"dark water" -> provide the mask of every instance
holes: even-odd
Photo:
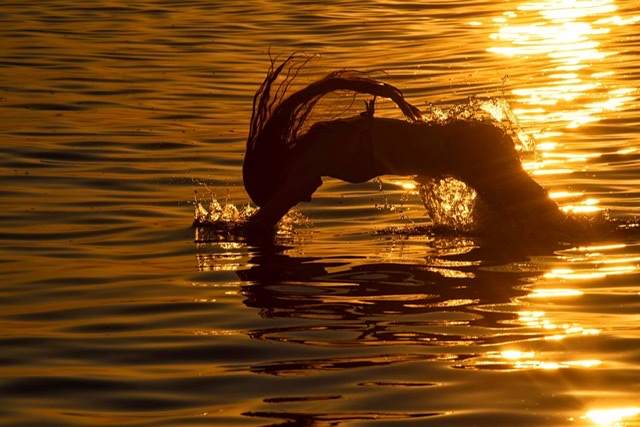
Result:
[[[640,241],[633,229],[580,246],[551,251],[491,244],[460,235],[403,232],[408,225],[428,223],[420,199],[407,178],[386,177],[381,184],[350,185],[328,179],[312,203],[299,206],[304,219],[282,234],[276,247],[253,247],[234,240],[199,242],[192,224],[194,193],[242,207],[249,202],[241,183],[241,165],[253,95],[269,66],[269,56],[299,51],[320,55],[301,77],[309,81],[337,68],[385,71],[375,75],[401,88],[416,106],[444,108],[472,97],[504,96],[515,113],[526,138],[535,138],[538,155],[525,159],[526,166],[564,209],[603,214],[633,224],[639,208],[640,125],[638,107],[640,5],[635,0],[412,2],[203,1],[51,2],[4,2],[0,8],[0,173],[2,178],[0,324],[0,425],[21,425],[420,426],[640,426]]]

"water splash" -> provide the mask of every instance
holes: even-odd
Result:
[[[195,227],[195,241],[200,243],[213,242],[242,242],[246,240],[246,235],[244,226],[259,209],[250,204],[242,205],[237,205],[228,200],[220,202],[206,184],[202,184],[209,196],[208,200],[201,199],[198,192],[194,190],[194,216],[193,227]],[[278,224],[274,237],[281,243],[292,239],[296,233],[296,226],[310,226],[310,220],[296,209],[291,209]]]
[[[431,177],[419,176],[414,178],[418,184],[417,188],[424,206],[433,222],[433,229],[453,232],[470,233],[493,237],[497,242],[507,238],[525,241],[536,241],[553,243],[588,241],[604,237],[611,237],[621,231],[620,224],[610,220],[607,213],[599,210],[565,210],[566,216],[562,222],[547,230],[539,230],[526,224],[514,223],[507,221],[485,203],[474,190],[461,181],[449,176],[441,176]],[[513,138],[521,158],[525,156],[536,155],[536,140],[525,133],[505,98],[480,99],[473,97],[464,104],[455,105],[446,110],[431,105],[427,119],[440,123],[446,123],[451,120],[487,120],[498,124]]]
[[[463,182],[448,176],[434,177],[416,176],[418,191],[424,206],[433,222],[435,228],[443,228],[461,232],[474,232],[486,226],[491,217],[489,210],[485,204],[477,197],[477,193]],[[430,105],[425,116],[427,121],[431,121],[443,124],[453,120],[482,121],[490,121],[499,125],[512,137],[521,156],[535,155],[536,147],[536,141],[522,129],[516,116],[508,102],[504,97],[495,97],[483,99],[472,96],[464,103],[456,104],[446,108]]]
[[[416,177],[418,184],[418,191],[425,207],[436,228],[445,228],[465,232],[469,232],[474,231],[477,223],[476,207],[477,199],[477,195],[475,191],[462,182],[451,177],[441,177],[437,178],[425,177]]]
[[[211,199],[205,208],[206,202],[198,199],[198,192],[194,190],[194,224],[198,226],[215,225],[219,226],[224,225],[231,226],[243,224],[258,210],[248,204],[239,208],[234,204],[228,201],[223,204],[219,202],[215,196],[210,192]]]
[[[517,117],[513,111],[508,101],[503,97],[479,98],[470,95],[466,103],[455,104],[446,108],[442,108],[430,103],[424,116],[427,121],[431,121],[442,124],[452,120],[487,120],[495,122],[503,127],[505,131],[513,137],[517,147],[522,154],[527,153],[535,153],[537,143],[534,138],[525,132],[522,128]]]
[[[426,210],[433,222],[432,230],[440,234],[455,233],[469,234],[477,236],[484,236],[485,242],[503,243],[508,241],[512,243],[523,242],[529,244],[536,242],[544,246],[567,245],[571,246],[578,243],[610,238],[618,239],[628,237],[636,233],[638,223],[637,219],[625,220],[613,220],[607,211],[601,210],[592,212],[566,211],[566,216],[563,221],[552,228],[542,229],[524,224],[508,224],[480,198],[475,191],[462,182],[450,177],[433,178],[427,177],[416,177],[419,192]]]
[[[537,142],[533,137],[525,132],[520,125],[519,121],[508,102],[505,98],[492,98],[481,100],[473,98],[478,105],[477,108],[489,114],[495,120],[501,123],[506,124],[513,135],[517,145],[521,153],[531,153],[535,154]]]

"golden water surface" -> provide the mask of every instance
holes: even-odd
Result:
[[[639,35],[640,3],[629,0],[464,1],[346,0],[323,2],[302,0],[83,2],[47,0],[40,2],[3,2],[0,6],[0,175],[2,179],[0,321],[0,425],[430,426],[640,426],[640,242],[634,217],[640,207]],[[242,207],[249,203],[240,176],[253,95],[269,67],[269,57],[294,52],[317,55],[299,78],[305,83],[338,68],[360,69],[399,87],[419,108],[445,111],[454,104],[493,97],[508,102],[521,141],[532,148],[523,159],[526,167],[567,212],[607,216],[625,226],[618,235],[553,250],[483,242],[461,234],[408,232],[410,225],[430,223],[410,179],[396,176],[356,186],[328,179],[309,204],[299,206],[300,219],[272,247],[252,246],[227,237],[201,242],[192,226],[194,197]],[[395,113],[383,103],[381,114]]]

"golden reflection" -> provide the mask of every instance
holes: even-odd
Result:
[[[548,334],[543,338],[546,340],[553,340],[555,341],[564,339],[570,336],[582,336],[597,335],[601,332],[597,329],[591,328],[584,328],[578,324],[568,323],[556,324],[545,318],[546,313],[543,311],[522,311],[518,313],[520,323],[529,328],[545,330]]]
[[[507,350],[500,353],[503,358],[510,360],[517,360],[527,358],[531,358],[535,356],[535,352],[524,352],[517,350]]]
[[[611,31],[617,27],[633,25],[640,20],[640,16],[624,19],[615,15],[618,8],[613,0],[542,0],[522,3],[515,9],[493,20],[500,30],[490,36],[495,44],[487,50],[500,55],[528,61],[544,61],[542,67],[546,83],[528,86],[524,85],[514,88],[513,93],[522,107],[514,112],[524,121],[548,124],[554,122],[569,128],[600,120],[603,112],[622,109],[635,100],[635,88],[622,87],[616,76],[616,72],[608,67],[607,59],[619,53],[606,45],[610,38]]]
[[[198,266],[198,271],[202,272],[209,271],[236,271],[245,265],[242,261],[243,255],[231,252],[225,252],[227,253],[205,254],[196,254]]]
[[[561,266],[553,266],[549,268],[548,272],[542,276],[546,279],[577,280],[594,279],[606,277],[612,275],[628,274],[636,272],[640,263],[640,255],[621,251],[626,249],[628,245],[622,244],[607,244],[603,245],[582,246],[570,249],[561,252],[562,259],[568,263]]]
[[[559,200],[562,199],[579,197],[583,195],[585,193],[581,192],[574,192],[562,191],[558,191],[556,192],[551,192],[549,193],[549,197],[555,200]]]
[[[536,298],[559,297],[565,297],[578,296],[583,295],[583,292],[578,290],[572,289],[534,289],[531,294],[528,295],[529,298]]]
[[[586,246],[582,246],[574,248],[569,251],[588,252],[592,252],[608,250],[622,249],[627,247],[627,245],[620,243],[621,244],[598,245]]]
[[[575,205],[567,205],[560,207],[564,212],[581,214],[601,212],[603,209],[595,205],[600,202],[592,199],[587,200]]]
[[[632,153],[638,150],[635,148],[624,148],[619,150],[616,153],[621,155],[628,154]]]
[[[414,194],[417,194],[417,186],[414,182],[410,182],[398,180],[397,180],[393,182],[393,184],[407,191],[414,192]]]
[[[624,426],[628,425],[625,419],[636,417],[640,415],[640,407],[636,406],[632,406],[628,407],[615,408],[601,409],[594,409],[587,412],[585,417],[598,426]]]
[[[499,352],[489,352],[484,356],[482,361],[476,363],[476,367],[480,367],[493,369],[516,370],[555,370],[572,368],[585,369],[589,369],[597,367],[603,363],[599,360],[595,359],[571,360],[544,360],[545,358],[549,359],[550,355],[545,355],[539,354],[533,351],[523,351],[515,349],[510,349]]]
[[[628,274],[636,271],[638,267],[631,265],[609,265],[607,266],[601,266],[594,268],[575,269],[569,268],[561,268],[553,269],[549,272],[544,274],[544,277],[549,279],[558,278],[568,280],[574,280],[587,279],[602,278],[611,275]],[[617,261],[612,260],[596,261],[599,263],[611,264],[612,263],[622,263],[627,262],[628,258],[624,258]]]
[[[450,278],[466,278],[471,279],[475,277],[475,274],[472,272],[463,271],[450,268],[427,267],[424,269],[438,274],[439,274],[443,277]]]
[[[590,369],[601,365],[603,361],[595,359],[562,360],[563,353],[549,353],[539,354],[534,351],[526,351],[515,348],[509,348],[498,352],[489,352],[480,365],[493,366],[500,369],[517,370],[555,370],[571,368]],[[557,341],[572,336],[584,336],[597,335],[601,332],[596,329],[588,329],[573,323],[556,324],[546,318],[546,311],[520,311],[519,316],[519,323],[528,328],[544,331],[544,341]],[[573,292],[566,292],[553,293],[562,296],[573,295]]]

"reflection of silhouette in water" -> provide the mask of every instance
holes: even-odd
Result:
[[[522,168],[513,140],[496,124],[481,120],[456,119],[447,121],[424,121],[420,111],[405,100],[401,92],[395,87],[372,79],[362,73],[338,71],[292,94],[286,92],[306,61],[294,55],[277,67],[273,64],[254,99],[253,112],[243,168],[244,185],[251,198],[261,209],[250,218],[249,228],[256,230],[270,229],[297,203],[310,200],[313,193],[322,183],[321,178],[327,176],[353,183],[361,183],[382,175],[417,175],[429,177],[452,176],[464,182],[475,190],[504,228],[508,227],[518,231],[537,226],[549,229],[559,228],[566,218],[544,190]],[[374,117],[374,101],[367,103],[367,111],[357,116],[316,123],[309,127],[309,118],[316,104],[326,95],[337,91],[373,95],[388,98],[395,102],[405,116],[405,120]],[[283,80],[274,88],[279,78]]]
[[[252,372],[280,377],[290,377],[293,385],[300,377],[303,384],[314,384],[305,378],[317,375],[317,384],[345,381],[347,387],[393,387],[394,391],[409,387],[424,387],[426,395],[433,393],[441,378],[440,374],[431,375],[424,363],[433,362],[435,373],[443,368],[507,370],[520,369],[517,361],[504,360],[501,354],[506,350],[544,347],[545,338],[557,333],[546,328],[547,324],[537,327],[521,321],[531,308],[530,303],[517,301],[528,295],[527,284],[542,273],[522,257],[508,258],[508,254],[473,245],[470,240],[443,238],[429,244],[422,265],[413,258],[411,263],[371,261],[368,257],[323,258],[287,256],[281,248],[253,252],[253,258],[245,263],[246,268],[237,272],[243,283],[240,290],[246,306],[257,309],[266,320],[247,334],[253,339],[290,345],[249,367]],[[414,411],[398,411],[396,406],[382,406],[379,412],[346,412],[340,402],[332,405],[287,405],[289,398],[298,403],[319,399],[333,399],[344,402],[358,393],[345,387],[344,395],[325,395],[293,386],[288,396],[264,399],[267,406],[243,415],[278,420],[274,425],[339,425],[355,420],[398,420],[442,415],[419,408]]]
[[[325,258],[287,256],[279,250],[268,250],[258,253],[248,262],[249,268],[236,272],[244,283],[241,288],[247,306],[257,309],[262,317],[276,320],[274,325],[249,331],[250,338],[272,342],[309,346],[304,352],[293,351],[291,356],[254,364],[250,369],[256,373],[284,377],[298,377],[321,373],[337,375],[343,372],[350,380],[360,377],[352,371],[360,369],[376,369],[396,365],[438,362],[460,366],[486,352],[486,345],[520,341],[538,337],[536,333],[520,334],[516,321],[517,314],[499,307],[528,292],[517,288],[532,273],[515,273],[492,271],[490,266],[503,265],[503,260],[488,261],[485,249],[470,247],[468,252],[452,246],[454,254],[447,254],[448,248],[441,248],[423,264],[382,263],[354,257],[335,261]],[[339,425],[350,422],[394,421],[427,419],[444,413],[424,411],[398,411],[391,407],[372,412],[345,412],[335,408],[322,411],[316,405],[302,411],[299,405],[292,411],[286,400],[276,399],[264,403],[280,403],[269,409],[246,412],[246,416],[278,420],[271,426],[300,425]],[[362,387],[431,388],[435,385],[421,377],[407,381],[378,377],[380,381],[367,381],[357,384]],[[322,399],[328,396],[300,393],[293,399]],[[344,400],[344,396],[332,396],[331,399]],[[454,238],[450,244],[460,243]]]
[[[255,330],[250,333],[253,338],[283,342],[323,346],[419,345],[432,346],[472,346],[510,342],[533,337],[518,334],[516,322],[517,314],[496,308],[527,292],[518,288],[533,273],[494,271],[486,265],[477,265],[477,251],[472,249],[468,253],[439,259],[422,265],[391,263],[366,263],[349,266],[344,264],[320,262],[312,258],[294,258],[279,254],[257,256],[251,260],[252,268],[237,272],[241,279],[250,283],[242,287],[246,305],[259,309],[262,316],[270,318],[292,318],[317,320],[313,325],[306,321],[296,325]]]

